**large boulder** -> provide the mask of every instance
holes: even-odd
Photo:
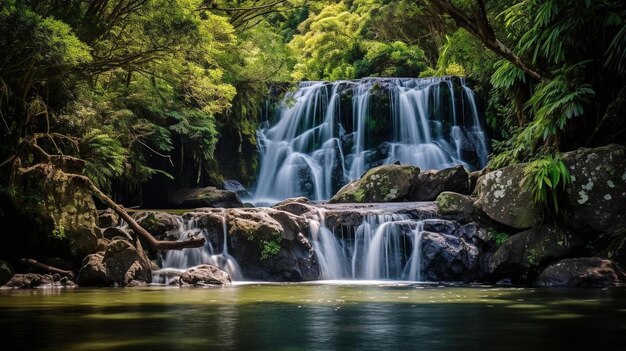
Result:
[[[626,274],[623,269],[612,261],[594,257],[578,258],[566,259],[549,266],[539,274],[535,283],[538,285],[549,286],[578,287],[599,287],[622,286],[626,281]]]
[[[67,277],[61,276],[57,274],[52,275],[50,274],[43,274],[28,273],[24,274],[14,274],[5,286],[13,288],[23,289],[42,288],[47,288],[76,287],[73,281]]]
[[[526,282],[537,274],[541,268],[562,258],[582,252],[585,243],[570,230],[554,225],[542,225],[542,226],[521,232],[510,237],[496,250],[489,262],[489,269],[494,279],[510,279],[515,282]]]
[[[273,206],[275,209],[291,213],[298,216],[307,213],[316,211],[315,207],[314,207],[309,199],[305,197],[299,197],[297,198],[291,198],[280,202]]]
[[[619,145],[610,145],[594,149],[584,148],[563,154],[563,160],[571,174],[572,184],[566,190],[563,207],[566,211],[572,227],[576,230],[606,232],[613,228],[626,227],[626,147]]]
[[[215,266],[206,264],[191,268],[182,273],[179,280],[181,285],[192,285],[196,286],[217,285],[230,285],[231,281],[229,274]]]
[[[0,260],[0,286],[5,284],[11,278],[14,273],[13,267],[7,262],[2,260]]]
[[[599,251],[595,256],[606,258],[614,261],[623,267],[626,267],[626,227],[623,227],[609,233],[605,234],[603,238],[608,244]]]
[[[319,268],[314,250],[304,235],[308,229],[308,224],[303,218],[284,211],[268,208],[247,208],[245,209],[231,209],[227,211],[207,211],[195,214],[199,226],[207,229],[210,237],[213,232],[223,233],[224,217],[225,215],[229,253],[237,260],[243,271],[244,276],[249,279],[280,281],[291,281],[314,280],[319,278]],[[223,239],[221,234],[217,241],[216,245],[223,246]]]
[[[418,184],[419,168],[408,165],[389,164],[373,168],[368,171],[358,180],[350,183],[341,188],[333,198],[328,203],[355,203],[378,202],[396,202],[407,201],[413,192],[415,184]]]
[[[485,174],[478,179],[476,193],[477,199],[473,205],[483,211],[488,217],[497,222],[514,228],[523,229],[532,227],[536,223],[541,211],[540,206],[535,203],[531,193],[527,190],[523,184],[525,164],[516,164]]]
[[[436,200],[439,213],[447,218],[448,217],[460,220],[468,220],[473,216],[474,210],[474,199],[470,196],[452,192],[445,191],[440,194],[439,195]]]
[[[29,254],[38,250],[47,254],[78,260],[88,254],[95,252],[99,236],[97,211],[91,194],[81,181],[65,172],[81,173],[82,165],[78,160],[75,164],[64,164],[60,166],[49,163],[26,168],[18,168],[16,173],[11,177],[11,186],[15,191],[10,192],[11,200],[16,209],[28,216],[37,227],[28,243]]]
[[[237,194],[232,191],[218,189],[214,187],[206,187],[204,188],[190,188],[180,189],[169,194],[168,201],[174,206],[178,208],[195,208],[202,207],[225,208],[234,208],[243,207],[243,204]]]
[[[126,286],[134,282],[151,282],[151,264],[143,253],[140,245],[137,241],[138,249],[129,241],[121,239],[117,239],[110,242],[105,251],[98,252],[94,254],[89,255],[84,259],[77,278],[78,284],[82,286],[106,286],[119,285]]]
[[[409,199],[416,201],[434,201],[440,193],[447,191],[465,194],[469,194],[469,175],[463,166],[458,166],[441,170],[432,170],[419,173],[417,186],[414,187]]]

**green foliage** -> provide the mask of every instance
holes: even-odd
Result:
[[[124,165],[127,155],[127,151],[118,140],[114,139],[97,129],[94,129],[87,132],[81,140],[80,149],[80,157],[85,160],[85,172],[96,185],[106,190],[110,189],[111,180],[121,175],[124,170]]]
[[[280,252],[281,246],[281,239],[279,236],[278,238],[270,240],[262,240],[260,241],[261,245],[261,253],[260,258],[263,260],[274,257]]]
[[[490,239],[494,241],[497,247],[500,247],[509,238],[508,234],[503,232],[499,232],[495,230],[490,230],[488,233]]]
[[[55,226],[53,229],[51,234],[53,238],[60,240],[68,239],[67,238],[64,226]]]
[[[535,202],[546,208],[552,208],[557,214],[559,210],[559,195],[567,186],[571,184],[571,178],[568,170],[563,161],[558,157],[555,158],[549,155],[531,162],[524,168],[524,185],[531,193]]]

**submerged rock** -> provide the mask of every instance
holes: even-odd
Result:
[[[572,182],[571,186],[567,187],[563,206],[574,230],[578,230],[608,232],[612,228],[616,229],[626,227],[626,147],[619,145],[610,145],[592,149],[584,148],[563,154],[563,160],[569,171]]]
[[[61,276],[57,274],[52,275],[50,274],[43,274],[28,273],[24,274],[14,274],[11,279],[7,282],[5,286],[13,288],[25,289],[38,288],[46,288],[75,287],[75,285],[73,281],[67,277]]]
[[[483,211],[488,217],[497,222],[514,228],[523,229],[530,228],[536,223],[541,211],[539,205],[535,204],[531,193],[523,186],[524,172],[525,164],[516,164],[485,174],[478,179],[476,190],[477,199],[473,205]]]
[[[126,240],[116,239],[110,242],[105,251],[89,255],[83,260],[77,279],[78,284],[82,286],[103,286],[120,285],[125,286],[129,284],[133,281],[138,281],[151,282],[151,264],[142,252],[135,247],[132,243]]]
[[[230,285],[231,281],[229,274],[215,266],[206,264],[191,268],[182,273],[179,280],[179,285],[192,285],[196,286],[215,285]]]
[[[442,192],[447,191],[465,194],[469,194],[469,175],[463,166],[457,166],[441,170],[432,170],[420,173],[418,177],[418,182],[414,189],[409,199],[413,201],[434,201]]]
[[[612,261],[594,257],[576,258],[562,260],[548,267],[540,273],[535,283],[538,285],[549,286],[580,287],[601,287],[618,286],[623,285],[626,281],[626,274],[623,269]]]
[[[223,190],[212,187],[206,187],[204,188],[186,188],[175,191],[169,194],[168,198],[170,203],[178,208],[195,208],[202,207],[225,208],[232,208],[243,207],[243,204],[236,193],[228,190]]]
[[[413,166],[392,164],[373,168],[368,171],[358,180],[350,183],[341,188],[328,203],[343,203],[352,202],[356,203],[373,202],[391,202],[406,201],[412,192],[414,186],[417,182],[417,178],[419,174],[419,168]]]

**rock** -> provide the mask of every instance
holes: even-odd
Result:
[[[419,168],[412,166],[391,164],[373,168],[368,171],[358,180],[350,183],[341,188],[328,203],[345,203],[354,202],[358,203],[371,202],[399,202],[408,200],[413,191],[414,186],[418,183]]]
[[[223,188],[228,191],[234,192],[235,193],[241,198],[249,198],[252,196],[251,195],[243,185],[239,182],[235,180],[224,180],[223,183]]]
[[[446,234],[450,235],[454,233],[458,230],[460,226],[458,222],[448,220],[440,219],[427,219],[423,221],[423,230],[433,232]]]
[[[596,256],[609,259],[614,261],[622,267],[626,267],[626,227],[622,227],[605,235],[608,243]]]
[[[540,273],[535,283],[538,285],[549,286],[588,287],[599,287],[622,286],[626,281],[626,275],[621,267],[620,267],[612,261],[590,256],[589,258],[580,258],[566,259],[558,262],[548,267]]]
[[[82,286],[96,286],[127,285],[134,280],[148,282],[151,280],[151,265],[144,255],[127,240],[117,239],[110,242],[105,251],[89,255],[84,259],[79,272],[77,280],[78,284]]]
[[[489,263],[489,269],[494,279],[509,278],[516,282],[522,283],[534,277],[538,272],[540,268],[569,255],[582,251],[585,243],[569,230],[552,225],[543,225],[538,228],[525,231],[509,237],[494,253]]]
[[[0,286],[4,285],[13,275],[14,273],[13,267],[7,262],[2,260],[0,260]]]
[[[439,194],[445,191],[449,191],[464,194],[469,194],[469,175],[463,166],[458,166],[441,170],[432,170],[419,173],[417,186],[414,187],[410,199],[414,201],[432,201],[436,199]]]
[[[476,189],[477,200],[475,201],[474,206],[481,210],[490,218],[495,221],[514,228],[523,229],[532,227],[536,222],[541,212],[540,206],[534,203],[532,195],[523,185],[524,171],[525,164],[516,164],[486,174],[479,178]]]
[[[571,186],[567,187],[563,206],[574,230],[607,232],[612,228],[626,227],[626,147],[619,145],[609,145],[603,147],[591,149],[583,148],[563,154],[563,160],[569,171],[572,181]]]
[[[178,208],[192,208],[203,207],[226,208],[234,208],[243,207],[243,204],[236,193],[228,190],[221,190],[214,187],[207,187],[205,188],[186,188],[175,191],[169,194],[168,199],[170,203]]]
[[[41,288],[75,287],[75,284],[71,280],[66,277],[63,277],[57,274],[52,275],[48,274],[43,274],[28,273],[24,274],[14,274],[10,280],[6,284],[7,287],[24,289]]]
[[[305,197],[299,197],[297,198],[293,198],[287,199],[274,205],[273,208],[283,211],[291,213],[298,216],[306,213],[316,211],[315,207],[311,205],[311,203],[309,199]]]
[[[474,199],[467,195],[463,195],[458,193],[445,191],[447,192],[440,193],[436,200],[439,213],[444,216],[460,220],[468,220],[472,218],[474,211]]]
[[[91,192],[86,189],[81,181],[68,175],[63,170],[81,173],[80,167],[81,161],[74,164],[64,164],[60,167],[52,164],[41,164],[37,166],[18,170],[15,176],[11,177],[11,185],[14,190],[10,192],[10,197],[14,207],[30,218],[32,223],[37,225],[36,231],[27,234],[32,236],[28,241],[28,250],[25,254],[38,250],[51,255],[77,260],[88,254],[95,252],[99,233],[97,223],[98,218]]]
[[[129,229],[120,227],[108,227],[110,228],[105,228],[102,233],[104,239],[108,239],[110,240],[119,237],[123,238],[127,240],[132,240],[132,237]]]
[[[197,286],[212,285],[230,285],[231,281],[229,274],[215,266],[206,264],[187,269],[180,277],[180,285],[193,285]]]
[[[469,173],[469,194],[473,194],[476,188],[477,183],[479,178],[489,172],[489,169],[486,167],[483,169]]]
[[[102,211],[98,211],[98,220],[99,226],[100,228],[115,227],[119,225],[120,221],[119,215],[116,213],[111,209],[109,209]]]
[[[164,212],[148,211],[150,212],[139,212],[135,215],[137,223],[151,234],[158,240],[166,240],[175,241],[180,239],[180,231],[182,223],[179,220],[177,216]]]
[[[241,208],[224,211],[210,210],[193,214],[197,219],[198,226],[207,229],[210,238],[214,232],[220,233],[215,248],[223,245],[222,233],[224,215],[226,215],[226,224],[229,253],[238,261],[246,278],[250,279],[280,281],[297,281],[319,279],[319,268],[314,250],[304,235],[308,229],[308,224],[305,219],[287,212],[269,208]]]
[[[452,235],[423,231],[421,247],[422,255],[422,265],[423,279],[430,281],[462,281],[466,282],[476,280],[479,274],[480,256],[480,252],[477,247],[464,241],[463,239]]]

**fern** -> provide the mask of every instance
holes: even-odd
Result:
[[[98,129],[94,129],[83,136],[80,146],[80,155],[85,161],[85,171],[88,177],[99,187],[105,190],[110,190],[111,181],[122,174],[124,170],[124,165],[127,158],[127,151],[118,140],[112,138]]]
[[[571,184],[571,178],[568,170],[560,156],[554,157],[550,155],[531,162],[524,168],[524,178],[523,182],[525,187],[531,192],[534,202],[545,208],[552,208],[557,214],[559,210],[558,200],[560,192],[564,191],[567,186]]]

